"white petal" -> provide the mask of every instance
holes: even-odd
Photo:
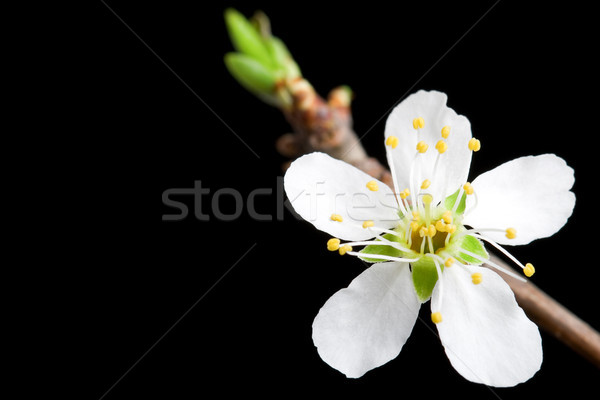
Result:
[[[452,109],[446,106],[447,97],[444,93],[433,91],[429,92],[420,91],[409,96],[393,110],[386,122],[385,134],[386,138],[392,135],[398,137],[399,143],[397,147],[391,151],[399,185],[399,191],[410,187],[410,180],[409,176],[412,162],[417,152],[416,147],[418,141],[425,141],[429,147],[426,153],[419,155],[419,160],[415,164],[414,182],[417,189],[425,179],[431,180],[431,186],[424,191],[432,194],[436,202],[441,200],[443,196],[453,193],[466,181],[471,161],[471,152],[468,148],[468,142],[472,137],[470,124],[467,118],[458,114]],[[437,141],[442,140],[441,131],[444,126],[450,126],[450,136],[445,140],[448,146],[447,151],[441,155],[435,175],[433,176],[434,164],[439,153],[435,148]],[[424,120],[424,126],[419,133],[413,128],[413,119],[421,116]]]
[[[313,340],[319,354],[324,361],[350,378],[358,378],[368,371],[384,364],[398,355],[411,332],[417,317],[420,304],[415,293],[408,264],[394,262],[374,264],[352,281],[348,288],[340,290],[330,298],[320,310],[313,324]]]
[[[372,220],[376,227],[388,229],[396,226],[399,219],[396,200],[391,190],[388,186],[349,164],[333,158],[323,153],[312,153],[302,156],[293,162],[284,177],[284,185],[287,196],[296,212],[318,229],[326,232],[335,237],[347,240],[365,240],[375,236],[369,229],[362,228],[362,223],[367,220]],[[366,185],[369,181],[376,181],[379,189],[375,191],[369,190]],[[342,223],[331,219],[332,214],[339,214],[343,219]]]
[[[447,356],[455,369],[464,377],[473,382],[500,387],[513,386],[530,378],[539,370],[543,358],[540,333],[536,325],[530,321],[518,305],[510,288],[496,273],[483,267],[469,266],[462,267],[457,265],[445,269],[443,275],[444,294],[441,307],[437,284],[432,297],[432,311],[441,311],[443,321],[436,325]],[[482,283],[473,285],[471,275],[476,272],[482,274]]]
[[[477,207],[469,212],[474,203],[473,195],[467,198],[467,214],[463,222],[476,228],[490,228],[505,229],[511,227],[516,229],[516,239],[506,239],[504,232],[484,234],[501,244],[516,245],[527,244],[533,240],[553,235],[565,224],[572,213],[575,202],[575,195],[569,191],[574,182],[574,173],[564,160],[551,153],[538,156],[529,156],[516,159],[503,164],[477,177],[472,183],[477,196]]]

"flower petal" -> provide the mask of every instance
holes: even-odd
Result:
[[[441,311],[442,321],[436,325],[447,356],[455,369],[464,377],[472,382],[501,387],[513,386],[530,378],[539,370],[543,358],[540,333],[536,325],[530,321],[518,305],[510,288],[499,275],[489,269],[481,267],[459,265],[444,269],[443,278],[443,300],[440,307],[439,284],[434,290],[431,307],[433,311]],[[472,280],[472,273],[481,273],[481,283],[475,285]]]
[[[466,181],[470,165],[472,152],[468,148],[468,142],[472,137],[470,124],[467,118],[458,114],[452,109],[446,106],[447,98],[446,94],[435,91],[420,91],[409,96],[392,111],[386,122],[385,137],[395,136],[400,140],[397,147],[388,152],[388,162],[391,153],[395,168],[399,187],[398,192],[410,187],[410,170],[417,153],[416,146],[419,141],[424,141],[428,146],[428,150],[423,154],[419,154],[417,161],[414,165],[414,187],[419,188],[425,179],[429,179],[432,183],[424,192],[431,193],[437,203],[446,196],[454,192]],[[441,131],[446,125],[451,129],[448,139],[443,139],[447,145],[447,150],[440,156],[435,174],[433,172],[437,157],[439,153],[435,147],[438,141],[442,140]],[[413,120],[421,116],[424,121],[424,127],[417,132],[413,126]]]
[[[503,164],[477,177],[472,183],[477,196],[477,206],[472,210],[474,203],[473,195],[467,197],[467,212],[464,223],[477,228],[496,228],[500,229],[515,228],[517,238],[509,239],[501,232],[484,233],[486,236],[501,244],[516,245],[526,244],[536,239],[550,236],[557,232],[567,221],[571,214],[575,203],[575,195],[569,191],[574,182],[574,172],[563,159],[553,154],[522,157]]]
[[[362,227],[363,222],[369,220],[373,221],[375,227],[388,229],[396,226],[399,219],[397,211],[397,204],[392,191],[388,186],[349,164],[333,158],[323,153],[316,152],[301,157],[292,163],[285,175],[284,182],[285,191],[295,211],[307,221],[311,223],[318,229],[326,232],[335,237],[347,240],[364,240],[376,236],[371,230]],[[376,182],[378,190],[374,191],[365,186],[372,181]],[[333,214],[339,215],[343,221],[335,221],[331,218]]]
[[[420,305],[413,288],[410,269],[407,263],[390,262],[374,264],[352,281],[348,288],[340,290],[330,298],[320,310],[313,324],[313,340],[321,357],[324,361],[350,378],[358,378],[368,371],[384,364],[398,355],[411,332],[417,317]]]

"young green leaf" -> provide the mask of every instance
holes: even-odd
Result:
[[[227,68],[237,81],[248,90],[256,94],[272,94],[274,90],[277,79],[277,74],[273,71],[267,68],[250,56],[238,53],[227,53],[224,59]]]
[[[273,64],[270,53],[265,44],[263,39],[257,30],[243,15],[233,8],[228,8],[224,15],[227,28],[231,40],[235,48],[242,53],[253,58],[267,68],[272,68]]]
[[[277,37],[272,36],[265,40],[265,45],[269,51],[275,68],[283,70],[287,78],[294,78],[302,76],[300,70],[296,62],[295,62],[285,44]]]

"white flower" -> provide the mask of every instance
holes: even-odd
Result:
[[[447,97],[444,93],[419,91],[409,97],[393,110],[387,121],[385,131],[387,155],[395,190],[350,165],[321,153],[308,154],[293,162],[285,177],[285,190],[296,212],[319,229],[335,237],[326,244],[329,250],[356,256],[373,263],[346,288],[335,293],[321,309],[313,323],[313,339],[323,360],[349,377],[355,378],[395,358],[399,353],[412,330],[421,304],[431,299],[431,316],[452,366],[468,380],[493,386],[513,386],[530,378],[539,370],[542,360],[541,338],[537,326],[529,320],[518,305],[510,288],[495,272],[480,266],[484,263],[498,269],[503,269],[490,261],[482,241],[490,243],[521,267],[527,277],[534,273],[533,265],[521,263],[500,245],[526,244],[536,239],[551,236],[565,224],[574,207],[575,195],[569,191],[574,182],[573,171],[561,158],[551,154],[518,158],[479,176],[471,183],[467,182],[472,153],[480,149],[481,143],[472,137],[469,121],[446,106]],[[365,246],[360,252],[353,249],[358,246]]]

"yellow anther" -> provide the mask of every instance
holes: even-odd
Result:
[[[433,200],[433,196],[429,194],[424,194],[422,198],[422,201],[424,205],[430,205]]]
[[[408,188],[406,189],[399,193],[399,194],[402,199],[406,199],[410,194],[410,190]]]
[[[513,228],[507,228],[506,231],[506,236],[508,239],[512,239],[516,238],[516,230]]]
[[[341,215],[337,214],[332,214],[330,218],[332,221],[343,222],[343,217]]]
[[[463,188],[466,194],[468,195],[472,195],[474,192],[474,190],[472,186],[469,182],[466,182],[463,186]]]
[[[328,240],[327,245],[327,249],[330,251],[335,251],[339,249],[340,245],[340,239],[334,238],[332,238]]]
[[[374,180],[367,182],[366,187],[371,191],[378,191],[379,189],[379,187],[377,181]]]
[[[420,225],[417,221],[412,221],[410,224],[410,226],[413,232],[416,232]]]
[[[413,119],[413,128],[416,129],[422,129],[424,126],[424,120],[422,117],[418,117],[418,118]]]
[[[446,226],[446,232],[450,234],[456,233],[455,232],[457,228],[458,227],[454,224],[450,224]]]
[[[445,260],[444,265],[446,267],[450,267],[454,264],[455,260],[451,257],[449,257],[449,258]]]
[[[471,275],[472,281],[472,283],[476,285],[481,283],[482,281],[482,274],[480,273],[474,273]]]
[[[372,220],[368,220],[363,222],[362,227],[366,229],[367,228],[372,227],[374,226],[374,222]]]
[[[341,246],[339,249],[339,254],[341,255],[345,255],[346,253],[347,252],[352,251],[352,247],[351,246],[346,244],[346,245]]]
[[[447,139],[449,137],[450,131],[450,126],[444,126],[441,131],[441,136],[445,139]]]
[[[431,185],[431,181],[429,179],[425,179],[422,183],[421,185],[421,189],[426,189]]]
[[[431,314],[431,319],[433,323],[437,324],[442,322],[442,316],[440,312],[435,312]]]
[[[437,232],[436,227],[432,224],[430,224],[428,228],[428,232],[427,233],[429,237],[434,237]]]
[[[396,145],[397,147],[399,141],[397,137],[395,136],[388,136],[386,140],[385,144],[392,147],[392,149],[396,148]]]
[[[419,236],[422,237],[426,236],[428,232],[428,229],[424,226],[420,228],[419,232]]]
[[[468,146],[469,150],[476,152],[480,150],[481,146],[481,144],[479,140],[474,138],[471,138],[468,143]]]
[[[445,232],[446,228],[446,225],[445,225],[443,220],[441,219],[437,221],[436,220],[435,226],[436,230],[440,232]]]
[[[531,277],[535,272],[535,269],[533,265],[531,263],[527,263],[525,266],[524,270],[523,268],[523,272],[527,277]]]
[[[416,148],[419,153],[424,153],[427,151],[428,147],[427,143],[426,143],[423,141],[419,141],[417,144]]]
[[[413,220],[419,220],[420,216],[419,212],[417,210],[413,210],[412,212]]]
[[[449,224],[453,222],[452,212],[448,210],[442,214],[442,219],[443,219],[445,223]]]
[[[443,140],[439,140],[436,144],[435,148],[437,149],[440,154],[445,153],[448,148],[448,147],[447,143]]]

